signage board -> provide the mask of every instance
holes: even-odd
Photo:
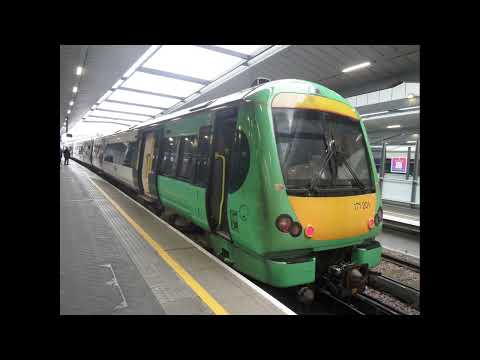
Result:
[[[392,157],[391,160],[391,170],[390,168],[391,173],[401,173],[405,174],[407,169],[407,158],[405,157]]]

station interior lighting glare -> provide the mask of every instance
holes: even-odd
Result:
[[[78,91],[78,87],[76,86],[74,86],[73,89],[73,93],[76,93]]]
[[[71,112],[70,108],[67,112],[67,114],[70,114]]]
[[[352,71],[367,67],[371,65],[371,63],[369,62],[365,62],[363,63],[349,67],[346,68],[341,71],[344,73],[350,72]]]
[[[73,100],[68,103],[70,104],[68,105],[73,106],[74,102]]]
[[[78,66],[76,70],[76,75],[79,76],[82,74],[82,67],[80,66]]]
[[[402,126],[400,125],[391,125],[387,126],[387,128],[399,128]]]
[[[415,98],[415,95],[411,93],[407,95],[408,100],[409,99],[411,99]]]
[[[416,141],[407,141],[407,143],[416,143]]]

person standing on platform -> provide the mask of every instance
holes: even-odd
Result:
[[[68,165],[70,156],[70,150],[69,152],[68,148],[65,148],[64,152],[63,150],[64,160],[65,158],[64,163],[64,165]]]

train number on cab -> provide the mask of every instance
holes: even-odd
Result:
[[[355,202],[354,205],[354,209],[357,210],[365,210],[370,208],[370,206],[371,206],[369,201],[363,201],[359,202]]]

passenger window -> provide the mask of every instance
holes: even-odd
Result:
[[[203,127],[199,129],[198,147],[195,162],[195,184],[205,187],[208,183],[209,173],[209,161],[211,141],[211,127],[210,126],[206,127]]]
[[[111,145],[110,143],[109,145],[107,145],[104,154],[105,152],[104,161],[107,162],[113,162],[113,155]]]
[[[238,190],[246,179],[249,170],[250,164],[250,156],[248,139],[243,131],[237,129],[236,133],[235,140],[232,153],[230,160],[231,168],[229,186],[229,193],[232,193]]]
[[[127,149],[126,153],[125,158],[123,161],[123,165],[125,166],[132,167],[132,162],[133,156],[136,152],[137,148],[137,142],[135,141],[133,142],[129,142],[127,145]]]
[[[181,144],[179,157],[178,162],[178,173],[177,177],[188,181],[193,181],[194,159],[194,151],[196,147],[197,143],[197,138],[198,137],[194,136],[181,137]]]
[[[160,174],[166,176],[175,176],[176,165],[179,141],[178,138],[167,137],[163,139],[162,146],[162,155],[160,169]]]

